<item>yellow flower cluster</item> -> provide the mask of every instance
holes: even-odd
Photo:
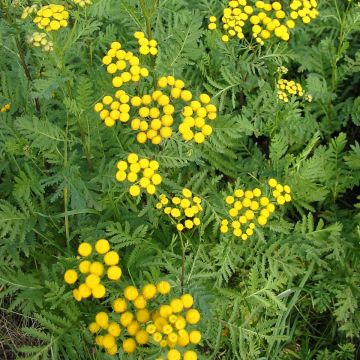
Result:
[[[182,138],[186,141],[194,140],[197,143],[203,143],[205,139],[205,136],[209,136],[212,132],[212,127],[206,123],[206,119],[213,120],[217,119],[217,110],[216,106],[210,103],[211,99],[209,95],[204,93],[199,95],[199,99],[197,100],[193,99],[193,93],[189,90],[185,89],[185,83],[181,80],[177,80],[171,76],[161,77],[158,81],[158,86],[161,88],[171,87],[170,94],[171,98],[176,100],[180,99],[184,102],[190,104],[183,107],[181,111],[182,117],[182,121],[179,126],[178,130],[182,134]]]
[[[301,85],[302,84],[297,83],[293,80],[279,79],[277,85],[278,90],[277,94],[279,99],[285,102],[288,102],[289,100],[288,96],[296,95],[300,97],[304,97],[306,100],[311,101],[312,99],[311,95],[305,95],[305,93]]]
[[[263,1],[256,1],[253,6],[246,0],[231,0],[223,11],[223,15],[221,19],[225,33],[222,37],[223,42],[228,42],[233,36],[241,39],[245,39],[245,33],[251,30],[252,35],[260,45],[264,45],[264,40],[268,40],[272,34],[284,41],[288,41],[290,37],[289,30],[295,27],[297,19],[301,19],[303,23],[307,24],[313,20],[318,16],[317,4],[317,0],[294,0],[290,2],[289,9],[284,9],[281,2],[276,1],[269,4]],[[216,17],[210,16],[208,28],[211,30],[216,30]]]
[[[28,36],[27,40],[28,44],[34,47],[41,47],[43,52],[49,52],[53,51],[53,42],[47,39],[47,34],[45,33],[34,32],[32,35]]]
[[[290,202],[292,199],[290,193],[291,195],[291,188],[287,185],[281,185],[281,184],[277,182],[277,180],[272,178],[268,180],[268,185],[272,188],[273,188],[272,194],[276,200],[277,204],[282,205],[283,205],[287,202]]]
[[[0,112],[4,113],[9,111],[11,107],[10,103],[8,103],[4,105],[0,110]]]
[[[103,97],[102,102],[96,103],[94,107],[94,110],[99,113],[100,119],[104,121],[104,122],[107,127],[111,127],[115,125],[116,121],[126,123],[130,118],[129,111],[130,113],[130,107],[129,103],[130,99],[129,95],[123,90],[118,90],[115,94],[115,99],[111,96],[107,95]]]
[[[114,356],[118,351],[117,338],[121,337],[122,348],[125,353],[134,353],[138,346],[152,345],[159,346],[167,352],[167,359],[174,360],[181,359],[181,350],[192,344],[195,345],[201,342],[201,333],[192,327],[200,321],[200,312],[193,307],[194,299],[190,294],[185,294],[178,298],[173,298],[167,303],[162,302],[156,295],[168,295],[172,289],[168,281],[160,281],[157,285],[149,283],[144,286],[140,292],[135,286],[127,286],[123,292],[123,297],[115,299],[112,305],[114,313],[100,312],[96,314],[95,321],[88,326],[91,333],[96,334],[95,343],[109,354]],[[197,360],[197,353],[192,350],[186,350],[183,355],[184,360]]]
[[[258,188],[250,190],[235,189],[234,194],[226,197],[225,202],[232,207],[228,210],[229,219],[225,219],[221,220],[220,233],[227,233],[229,230],[229,225],[231,225],[232,231],[234,236],[239,237],[243,240],[247,240],[254,232],[256,226],[255,219],[257,224],[261,226],[265,226],[269,217],[276,209],[275,204],[271,202],[267,196],[262,195],[262,191]],[[270,187],[275,189],[272,193],[278,205],[283,205],[287,202],[291,202],[291,188],[287,185],[281,185],[274,179],[269,179],[268,183]]]
[[[135,96],[131,99],[131,103],[134,107],[138,107],[138,116],[131,121],[131,129],[138,132],[136,138],[139,143],[144,144],[148,139],[155,145],[160,144],[163,139],[167,139],[171,137],[173,133],[171,126],[173,125],[173,118],[172,116],[175,110],[174,106],[170,102],[170,98],[159,90],[156,90],[150,94],[146,94],[141,97]]]
[[[155,56],[156,56],[158,52],[157,45],[157,41],[153,39],[150,39],[146,38],[144,33],[142,32],[136,32],[135,31],[134,36],[138,41],[139,46],[139,53],[143,55],[147,55],[149,54]]]
[[[102,60],[102,63],[107,66],[107,72],[112,75],[118,75],[113,78],[112,83],[115,88],[120,88],[124,84],[130,82],[135,82],[139,81],[141,77],[147,77],[149,74],[148,70],[144,67],[139,66],[140,62],[138,57],[133,54],[132,52],[121,49],[122,46],[120,42],[113,42],[110,48]],[[120,72],[122,74],[116,74]]]
[[[90,0],[73,0],[73,1],[75,4],[81,6],[79,7],[84,7],[88,5],[91,5],[92,3],[92,1]]]
[[[211,126],[207,124],[207,120],[215,120],[217,116],[217,107],[212,103],[209,94],[200,94],[198,100],[193,99],[193,93],[185,88],[185,82],[172,76],[163,76],[158,80],[156,89],[149,94],[129,96],[124,90],[117,91],[114,98],[109,95],[104,96],[101,102],[95,103],[94,110],[99,113],[100,118],[108,128],[114,126],[118,120],[126,124],[130,119],[131,107],[137,108],[137,116],[131,120],[131,129],[137,132],[136,139],[138,143],[143,144],[150,140],[153,145],[160,145],[163,140],[170,138],[173,134],[174,114],[179,112],[181,119],[178,130],[184,140],[189,141],[193,140],[199,144],[205,142],[205,137],[210,136],[213,130]],[[124,51],[120,42],[113,42],[109,50],[102,60],[109,74],[116,75],[112,80],[112,84],[115,88],[119,88],[126,84],[139,81],[149,75],[148,69],[141,67],[139,58],[131,52]],[[150,53],[154,53],[151,46],[156,44],[155,40],[148,41],[142,32],[136,32],[135,36],[140,42],[144,41],[148,43]],[[179,105],[180,101],[185,102],[185,106]]]
[[[121,268],[118,266],[120,258],[117,252],[110,249],[110,245],[107,239],[100,239],[95,243],[95,261],[85,260],[81,260],[78,266],[80,274],[74,269],[67,269],[64,275],[64,280],[67,284],[74,285],[78,280],[81,275],[83,278],[84,282],[79,285],[79,287],[73,290],[73,296],[78,302],[91,296],[97,299],[105,297],[106,293],[106,287],[102,284],[101,279],[106,273],[108,279],[112,281],[116,281],[120,279],[122,272]],[[78,248],[78,254],[82,257],[89,258],[93,251],[92,245],[87,242],[82,242]],[[100,261],[96,259],[100,257]],[[104,264],[107,268],[105,269]]]
[[[30,15],[34,13],[38,10],[38,5],[36,4],[33,5],[25,7],[21,16],[21,19],[25,19]]]
[[[169,198],[164,194],[159,195],[159,201],[156,205],[156,209],[163,209],[164,213],[168,215],[176,221],[176,226],[178,231],[181,231],[185,229],[191,229],[196,226],[199,226],[201,222],[198,215],[203,209],[201,205],[201,198],[197,196],[193,196],[191,190],[184,188],[181,195],[172,197],[171,199],[171,203]],[[168,205],[172,203],[174,206],[168,206]]]
[[[43,29],[47,31],[57,31],[62,27],[66,27],[68,24],[69,13],[65,9],[64,5],[50,4],[40,8],[36,13],[36,16],[33,21],[38,27],[39,29]]]
[[[126,180],[134,184],[130,186],[129,191],[130,195],[135,197],[140,195],[141,189],[145,189],[149,195],[153,195],[156,191],[156,187],[162,183],[162,176],[155,172],[159,169],[159,163],[155,160],[149,160],[145,158],[139,159],[138,154],[132,153],[128,155],[127,161],[122,160],[117,163],[118,170],[116,174],[117,181],[122,182]]]

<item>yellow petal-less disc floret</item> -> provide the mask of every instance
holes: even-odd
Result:
[[[125,353],[133,353],[136,349],[137,346],[135,340],[132,338],[128,338],[123,342],[122,346]]]
[[[92,251],[92,245],[86,242],[82,242],[78,247],[78,252],[80,256],[86,257],[90,255]]]
[[[120,279],[121,275],[122,275],[122,271],[120,267],[115,265],[116,266],[110,266],[107,270],[107,275],[110,280],[116,280]]]
[[[129,286],[124,289],[124,294],[125,298],[129,300],[130,301],[134,301],[139,295],[138,290],[133,286]]]
[[[104,257],[104,261],[106,265],[112,266],[113,265],[117,265],[119,262],[120,258],[117,252],[115,251],[111,251],[107,253],[106,253]]]
[[[157,289],[159,293],[165,295],[169,293],[171,289],[171,286],[169,282],[165,281],[160,281],[157,285]]]
[[[70,269],[66,271],[64,275],[64,281],[69,284],[73,284],[77,281],[78,277],[78,275],[76,271],[72,269]]]

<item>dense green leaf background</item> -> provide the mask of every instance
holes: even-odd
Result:
[[[203,341],[198,349],[200,359],[266,359],[279,360],[302,359],[354,359],[359,356],[360,304],[360,242],[359,213],[360,147],[358,142],[360,117],[360,8],[355,1],[319,0],[320,17],[311,24],[295,29],[289,42],[279,43],[275,38],[262,48],[246,42],[221,43],[219,33],[207,31],[207,18],[213,14],[220,15],[224,3],[216,0],[95,0],[91,6],[81,10],[72,4],[72,27],[54,33],[54,53],[47,54],[27,46],[25,38],[36,29],[30,20],[19,19],[27,1],[0,0],[0,106],[11,102],[11,111],[0,114],[0,300],[3,317],[11,319],[16,336],[11,337],[0,319],[0,358],[53,359],[110,359],[93,347],[93,339],[85,328],[102,304],[76,303],[63,281],[63,273],[74,261],[78,243],[106,237],[121,254],[124,277],[113,290],[114,294],[133,281],[137,284],[167,278],[179,293],[182,260],[180,242],[174,227],[154,206],[156,201],[153,197],[131,198],[124,184],[115,181],[116,162],[131,152],[158,159],[164,180],[159,190],[168,193],[186,186],[204,198],[204,216],[201,227],[186,236],[185,289],[193,294],[202,314]],[[105,128],[92,107],[102,96],[113,92],[110,79],[100,61],[111,42],[118,40],[129,50],[138,51],[133,32],[146,29],[146,17],[150,22],[153,37],[159,42],[159,57],[144,60],[152,76],[136,90],[141,93],[151,90],[156,79],[163,75],[173,75],[184,80],[194,93],[210,92],[219,109],[219,117],[214,123],[214,132],[204,145],[186,144],[177,135],[158,146],[137,144],[129,127],[119,125],[111,129]],[[265,188],[268,177],[275,177],[293,188],[293,202],[276,213],[267,226],[246,242],[218,233],[219,217],[227,211],[223,199],[236,186]],[[313,97],[311,104],[293,100],[287,104],[277,101],[276,92],[279,65],[290,69],[286,77],[300,82]],[[156,352],[140,351],[132,357],[119,354],[118,359],[156,359]]]

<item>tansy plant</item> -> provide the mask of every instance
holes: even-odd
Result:
[[[128,360],[293,360],[297,359],[336,360],[354,359],[360,331],[359,315],[360,254],[356,189],[360,183],[358,131],[359,119],[358,89],[360,10],[355,1],[157,0],[81,0],[33,2],[0,0],[0,272],[1,340],[1,359]]]

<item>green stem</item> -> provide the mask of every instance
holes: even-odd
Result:
[[[151,13],[148,12],[145,5],[145,1],[143,0],[139,0],[141,10],[145,20],[147,37],[148,39],[152,39],[151,20]]]
[[[69,247],[70,243],[69,221],[68,210],[68,195],[69,197],[68,190],[68,186],[67,184],[64,188],[64,220],[65,232],[67,247]],[[68,163],[68,124],[68,119],[67,117],[66,132],[66,136],[64,154],[64,169],[67,167]]]
[[[185,270],[185,263],[186,259],[185,252],[186,250],[184,242],[182,235],[182,234],[179,230],[179,235],[181,244],[182,252],[182,266],[181,275],[181,279],[180,284],[181,282],[181,294],[185,293],[184,292],[184,288]]]
[[[91,151],[88,147],[86,143],[86,138],[85,133],[81,125],[79,117],[77,117],[77,123],[80,135],[83,148],[88,165],[89,171],[92,172],[94,171],[94,167],[92,161],[91,155]]]

